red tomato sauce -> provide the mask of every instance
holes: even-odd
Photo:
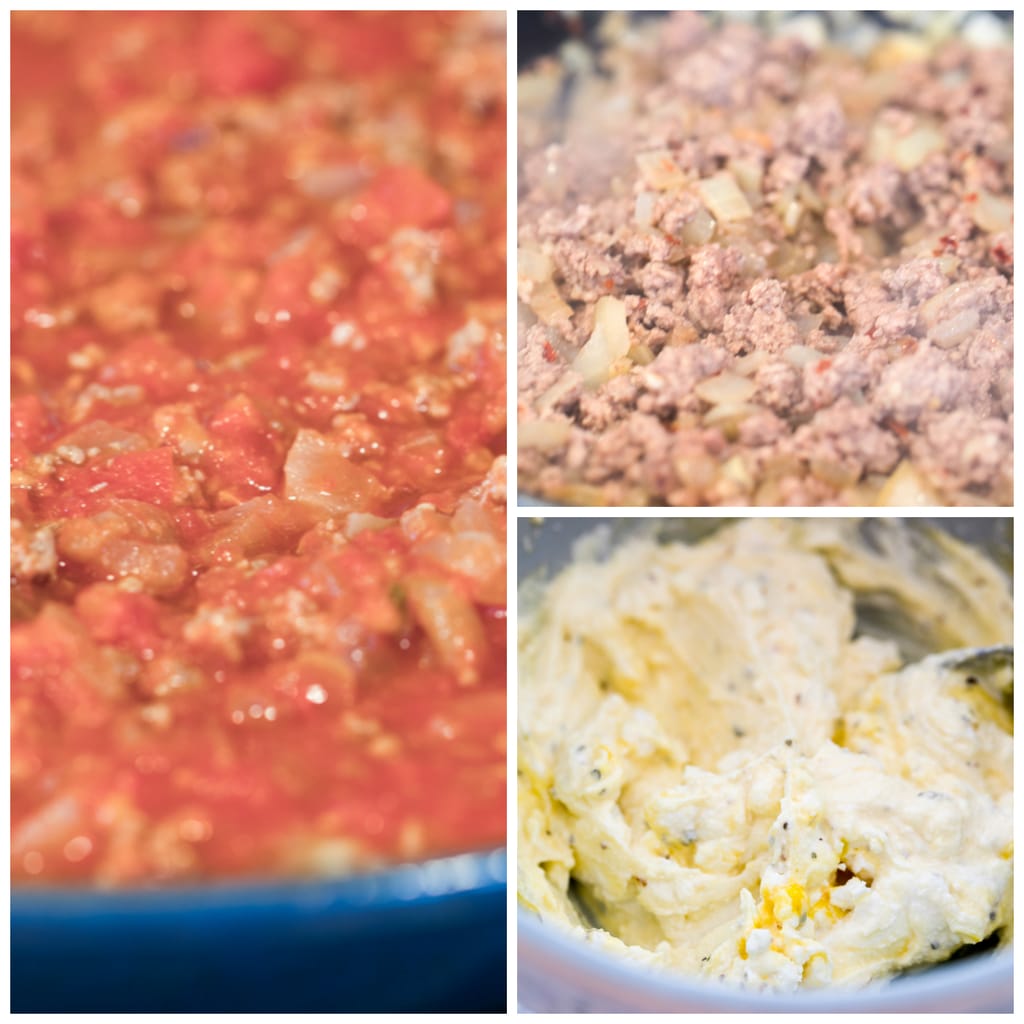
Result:
[[[15,881],[120,885],[222,877],[319,875],[503,844],[505,832],[505,25],[501,16],[457,13],[35,12],[12,16],[12,873]]]

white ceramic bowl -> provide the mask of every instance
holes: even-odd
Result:
[[[681,977],[614,958],[520,908],[518,920],[518,1000],[522,1010],[558,1012],[867,1012],[1011,1012],[1013,1004],[1013,962],[1011,950],[978,955],[858,990],[831,989],[785,996],[755,993],[722,984]]]

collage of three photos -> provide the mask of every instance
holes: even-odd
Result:
[[[16,1013],[1013,1012],[1013,12],[525,12],[490,11],[12,11],[11,16],[11,551],[11,1010]]]

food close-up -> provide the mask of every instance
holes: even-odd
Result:
[[[555,33],[550,16],[520,15],[518,249],[518,459],[520,492],[537,502],[573,505],[762,506],[1012,506],[1012,382],[1013,276],[1012,16],[988,13],[907,15],[853,12],[741,15],[676,12],[662,15],[574,15]]]
[[[35,1008],[85,1008],[45,1002],[91,982],[75,956],[60,957],[62,940],[90,946],[75,901],[88,893],[98,921],[127,920],[105,957],[132,986],[132,955],[191,934],[207,962],[209,991],[188,992],[165,970],[169,998],[217,1007],[220,950],[202,950],[218,923],[198,915],[167,925],[145,893],[185,886],[202,910],[232,887],[274,885],[286,912],[331,905],[330,879],[361,878],[362,928],[331,949],[329,915],[298,936],[268,912],[232,943],[254,941],[268,966],[260,986],[237,980],[240,997],[264,1008],[298,1008],[313,990],[352,1006],[392,1008],[504,1005],[506,761],[506,297],[505,19],[501,13],[17,12],[12,19],[11,866],[15,898],[13,989]],[[452,911],[451,928],[477,936],[471,974],[451,983],[430,956],[394,984],[359,965],[340,971],[353,942],[380,951],[370,912],[399,877],[390,899],[414,915],[417,896],[486,901]],[[295,961],[330,962],[333,983],[273,991],[275,930]],[[393,951],[412,958],[400,924],[394,915],[386,928]],[[88,1008],[108,1009],[120,998],[115,985]]]
[[[1012,548],[1007,520],[829,520],[550,520],[520,523],[518,763],[518,895],[520,907],[520,998],[536,1009],[833,1009],[1000,1008],[1010,998],[1013,871]]]

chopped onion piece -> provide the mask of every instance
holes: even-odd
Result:
[[[895,507],[900,506],[937,506],[943,504],[942,499],[927,483],[908,461],[902,461],[876,495],[875,506]]]
[[[595,305],[595,324],[593,333],[573,361],[573,366],[588,387],[597,387],[611,378],[615,362],[626,356],[631,346],[624,302],[612,296],[602,296]]]
[[[822,313],[808,314],[796,316],[795,321],[799,330],[805,335],[819,328],[823,322],[824,318],[823,312]]]
[[[754,414],[764,411],[764,407],[755,403],[741,402],[739,403],[726,403],[715,405],[703,418],[702,422],[705,427],[718,427],[729,440],[735,440],[740,424]]]
[[[686,486],[699,490],[703,490],[710,486],[716,479],[719,467],[718,459],[705,451],[693,454],[677,455],[672,460],[672,465],[678,479]]]
[[[554,272],[554,265],[550,256],[539,248],[532,246],[523,246],[518,251],[518,263],[517,267],[518,277],[522,280],[533,283],[539,283],[551,278]]]
[[[848,487],[857,482],[860,473],[837,458],[811,458],[809,466],[812,475],[826,484],[838,490]]]
[[[800,368],[818,361],[823,358],[824,354],[816,349],[807,346],[799,345],[792,345],[783,353],[783,358],[793,366]]]
[[[976,202],[970,204],[970,215],[975,224],[984,231],[991,233],[1008,231],[1012,228],[1013,212],[1012,199],[994,195],[981,189]]]
[[[406,576],[402,581],[408,606],[413,618],[423,630],[444,667],[453,673],[460,685],[473,685],[478,681],[488,647],[487,637],[477,609],[461,589],[445,578],[419,572]]]
[[[716,222],[708,210],[702,206],[686,221],[680,232],[681,239],[688,245],[703,245],[710,241],[715,232]]]
[[[733,373],[725,372],[715,376],[707,378],[696,385],[694,391],[699,398],[711,405],[721,405],[725,404],[734,405],[745,402],[752,397],[757,388],[754,382],[747,378]]]
[[[874,69],[896,68],[904,64],[927,61],[932,49],[932,44],[920,34],[908,31],[890,31],[882,34],[878,44],[871,53],[868,60],[869,66]]]
[[[567,420],[535,420],[522,422],[518,425],[517,444],[519,448],[535,448],[545,451],[555,450],[563,447],[568,443],[571,433],[571,423]]]
[[[970,282],[956,282],[936,294],[922,304],[919,313],[921,321],[929,328],[935,328],[941,321],[952,319],[945,314],[949,306],[955,306],[957,299],[965,290],[970,288]]]
[[[754,484],[754,480],[747,466],[742,454],[736,454],[724,463],[721,469],[721,477],[725,480],[732,482],[745,490],[751,490]]]
[[[570,319],[572,315],[572,309],[562,298],[556,286],[553,281],[547,280],[537,285],[533,290],[528,304],[532,310],[543,323],[550,323],[559,319]]]
[[[283,500],[273,495],[262,495],[216,514],[213,520],[214,530],[197,550],[198,561],[204,565],[212,565],[219,561],[227,550],[236,557],[250,558],[272,549],[276,545],[286,544],[298,539],[311,525],[310,513],[302,503]]]
[[[869,146],[869,156],[875,162],[890,162],[903,171],[910,171],[923,163],[926,158],[934,153],[943,151],[946,146],[946,138],[939,128],[930,124],[922,124],[906,134],[898,134],[895,129],[884,120],[879,119],[873,124]]]
[[[545,415],[553,410],[572,396],[579,389],[579,382],[574,372],[568,372],[559,376],[552,385],[541,394],[532,404],[539,415]]]
[[[820,214],[825,211],[826,205],[822,198],[815,190],[808,181],[804,180],[799,183],[797,190],[797,194],[799,199],[806,208]]]
[[[483,530],[461,529],[431,534],[417,543],[415,551],[417,557],[425,558],[458,574],[468,585],[469,594],[472,600],[486,604],[503,604],[506,596],[506,566],[504,538],[494,534],[486,523]]]
[[[350,539],[365,531],[378,531],[394,525],[399,521],[397,519],[381,517],[374,514],[362,512],[352,512],[345,518],[344,534]]]
[[[657,198],[656,194],[648,191],[637,194],[634,210],[634,222],[641,227],[652,227],[655,220],[655,205]]]
[[[967,339],[978,329],[980,322],[980,317],[977,309],[967,308],[949,319],[933,326],[929,332],[929,339],[939,347],[945,349],[951,349]]]
[[[722,172],[697,183],[697,190],[702,200],[716,219],[721,222],[728,222],[748,219],[754,214],[750,204],[730,173]]]
[[[646,344],[636,344],[631,346],[627,356],[631,362],[639,366],[646,366],[651,364],[655,358],[654,352]]]
[[[795,234],[799,226],[800,221],[804,211],[803,205],[798,201],[794,199],[787,204],[783,212],[782,217],[783,228],[787,236],[791,236]]]
[[[773,206],[776,213],[782,216],[787,208],[797,197],[797,189],[796,185],[788,185],[779,192]]]
[[[743,356],[738,357],[733,364],[733,371],[745,377],[753,375],[769,359],[769,354],[763,350],[755,350]]]
[[[519,249],[517,270],[520,297],[543,323],[549,323],[558,319],[569,319],[572,315],[572,309],[562,298],[553,279],[555,268],[551,257],[537,246],[524,246]]]
[[[734,159],[728,164],[730,169],[740,187],[753,202],[760,203],[762,198],[763,166],[759,161],[752,159]]]
[[[673,191],[683,189],[688,183],[688,179],[667,150],[662,149],[636,155],[636,164],[645,187],[655,191]]]
[[[286,457],[284,469],[286,497],[290,500],[303,502],[318,508],[329,515],[360,511],[367,511],[386,496],[387,490],[369,469],[345,455],[336,441],[312,429],[300,429]]]

